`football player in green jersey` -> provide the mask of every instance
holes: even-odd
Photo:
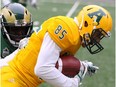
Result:
[[[19,43],[20,40],[26,37],[29,37],[33,26],[32,18],[31,17],[31,13],[22,5],[18,3],[12,3],[2,8],[1,13],[1,53],[0,51],[1,58],[4,58],[5,57],[14,51],[18,47]]]

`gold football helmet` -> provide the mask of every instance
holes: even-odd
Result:
[[[103,48],[101,44],[100,45],[100,40],[105,37],[110,37],[110,32],[112,28],[112,19],[110,14],[107,10],[102,7],[95,5],[87,5],[89,6],[85,6],[74,19],[74,20],[79,27],[79,31],[82,38],[82,46],[87,48],[91,54],[95,54],[101,51],[102,49],[103,51]]]
[[[33,24],[30,12],[22,5],[18,3],[12,3],[10,4],[9,4],[3,7],[1,11],[2,19],[1,21],[2,31],[3,36],[15,47],[18,47],[19,42],[22,38],[27,37],[29,36],[32,29]]]

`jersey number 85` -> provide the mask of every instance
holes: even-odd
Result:
[[[56,29],[55,32],[55,34],[57,34],[59,38],[59,39],[63,39],[67,33],[67,31],[65,29],[64,30],[60,24]]]

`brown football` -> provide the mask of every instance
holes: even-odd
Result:
[[[62,57],[58,59],[60,60],[58,60],[55,67],[59,70],[65,75],[69,77],[73,77],[78,74],[80,69],[80,64],[81,66],[79,59],[73,56],[60,56]]]

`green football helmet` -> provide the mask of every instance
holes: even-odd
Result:
[[[3,7],[1,11],[2,18],[1,23],[2,28],[0,29],[2,29],[2,33],[7,40],[15,47],[18,47],[19,41],[24,38],[27,37],[29,37],[31,31],[33,26],[32,18],[31,17],[31,13],[22,5],[18,3],[13,3],[9,4]]]

